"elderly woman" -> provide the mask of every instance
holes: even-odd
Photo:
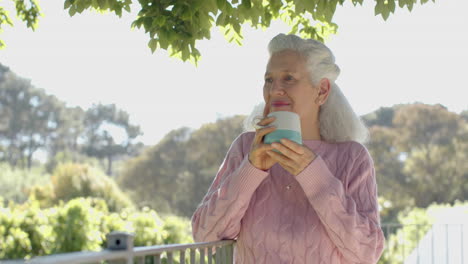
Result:
[[[326,46],[314,40],[305,40],[293,35],[280,34],[269,42],[270,59],[267,65],[263,90],[264,101],[263,116],[256,131],[243,133],[232,144],[227,155],[206,195],[192,217],[193,236],[198,243],[226,239],[236,239],[235,262],[239,264],[278,263],[377,263],[383,249],[384,237],[380,227],[376,180],[372,160],[366,148],[360,143],[366,140],[368,132],[335,83],[339,70],[334,61],[334,56]],[[299,144],[283,138],[280,143],[264,144],[263,137],[276,129],[268,125],[275,119],[266,115],[276,111],[289,111],[297,113],[300,118],[303,142]]]

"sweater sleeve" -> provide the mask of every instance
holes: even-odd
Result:
[[[200,204],[192,216],[192,231],[195,242],[204,242],[215,241],[225,239],[235,239],[238,235],[240,231],[241,220],[246,212],[252,196],[256,189],[267,176],[268,172],[260,170],[253,166],[248,159],[248,155],[242,155],[242,141],[238,138],[232,145],[211,186]]]
[[[344,258],[351,263],[377,263],[383,250],[384,242],[384,236],[380,226],[380,219],[378,210],[377,189],[375,174],[372,160],[365,147],[359,144],[360,149],[356,156],[347,160],[353,164],[343,171],[345,178],[349,179],[346,188],[344,184],[330,172],[323,159],[319,156],[302,172],[295,177],[302,187],[309,201],[316,211],[330,238]]]

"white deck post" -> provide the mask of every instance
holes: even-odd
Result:
[[[134,235],[130,233],[115,231],[112,232],[106,235],[107,241],[107,249],[112,250],[124,250],[128,251],[127,258],[126,260],[115,260],[109,261],[109,264],[133,264],[133,257],[134,239]]]

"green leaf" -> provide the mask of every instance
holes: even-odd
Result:
[[[117,16],[121,17],[122,15],[122,7],[119,7],[114,10],[117,15]]]
[[[85,1],[81,0],[77,0],[75,3],[76,12],[81,13],[85,10],[86,6]]]
[[[182,51],[182,59],[183,61],[187,61],[189,57],[190,53],[188,49],[189,48],[184,48]]]
[[[216,20],[216,26],[224,26],[225,24],[226,15],[225,13],[221,13]]]
[[[6,47],[6,45],[4,41],[0,39],[0,50],[3,49],[7,48]]]
[[[387,9],[386,8],[382,14],[383,19],[386,21],[388,19],[390,12],[391,11]]]
[[[97,0],[99,5],[99,8],[102,10],[108,9],[109,7],[109,5],[108,0]]]
[[[244,4],[245,8],[249,9],[253,6],[252,5],[250,0],[243,0],[242,3],[243,6]]]
[[[376,5],[374,10],[375,14],[376,15],[381,14],[383,11],[383,6],[381,1],[376,1]]]
[[[152,53],[154,53],[156,50],[158,46],[158,40],[156,39],[151,39],[148,43],[148,47],[150,48]]]
[[[413,0],[412,0],[408,3],[407,7],[410,12],[412,11],[414,4]]]
[[[98,0],[92,0],[92,7],[95,9],[99,9],[99,5],[97,1]]]
[[[232,25],[234,26],[233,27],[236,33],[239,35],[241,34],[241,29],[240,24],[236,23]]]
[[[72,0],[66,0],[64,3],[64,9],[68,9],[72,4]]]
[[[162,34],[159,34],[159,44],[162,49],[167,50],[168,46],[169,46],[169,42],[165,38],[160,35]]]
[[[407,5],[407,1],[405,0],[399,0],[398,3],[399,3],[399,7],[402,8],[406,5]]]
[[[69,10],[69,14],[72,18],[76,13],[76,9],[75,6],[71,6]]]
[[[387,0],[388,2],[388,8],[391,13],[394,13],[395,12],[396,4],[395,5],[395,0]]]

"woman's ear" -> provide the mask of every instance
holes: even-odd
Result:
[[[331,85],[329,79],[325,78],[324,78],[320,80],[318,90],[318,95],[317,100],[319,105],[323,105],[326,101],[330,93],[331,87]]]

